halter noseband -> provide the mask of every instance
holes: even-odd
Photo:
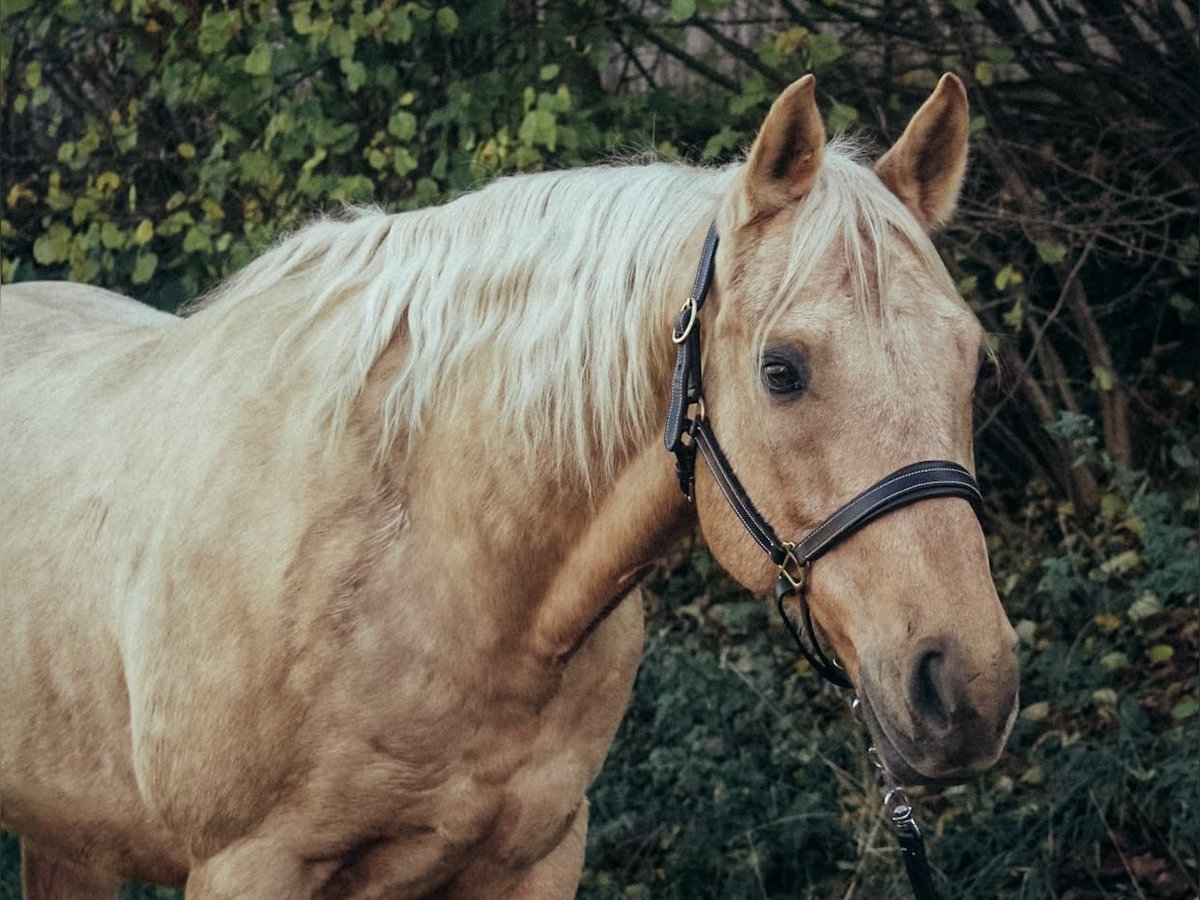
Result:
[[[921,461],[894,471],[840,507],[797,543],[782,541],[750,500],[722,450],[704,410],[699,315],[712,283],[718,236],[715,223],[708,230],[691,293],[676,317],[672,336],[677,352],[664,438],[667,449],[676,455],[676,469],[681,489],[690,500],[693,495],[696,450],[700,450],[720,490],[742,524],[779,570],[774,592],[778,610],[804,656],[821,676],[841,687],[852,687],[844,669],[826,655],[817,639],[806,596],[810,570],[815,561],[854,532],[884,514],[917,501],[939,497],[959,497],[968,501],[979,516],[983,507],[980,489],[968,471],[956,463],[940,460]],[[804,635],[787,613],[783,602],[791,595],[798,598]]]

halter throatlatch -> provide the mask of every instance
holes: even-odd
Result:
[[[887,513],[918,501],[940,497],[958,497],[968,501],[978,516],[982,509],[982,496],[976,481],[964,467],[950,461],[931,460],[914,463],[892,472],[838,508],[798,543],[781,541],[768,521],[759,513],[736,476],[713,431],[704,409],[699,314],[710,291],[719,237],[714,222],[708,230],[691,292],[675,319],[672,338],[677,350],[664,436],[665,447],[675,455],[677,476],[684,495],[693,499],[696,450],[702,454],[717,485],[742,525],[775,564],[778,574],[774,591],[779,613],[806,659],[819,674],[839,687],[853,687],[844,669],[822,650],[806,597],[813,563],[854,532]],[[934,897],[920,833],[907,804],[889,804],[910,879],[918,900]],[[787,613],[784,600],[795,597],[801,614],[799,627]]]

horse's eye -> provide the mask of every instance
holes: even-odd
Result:
[[[803,356],[796,349],[785,347],[766,352],[763,357],[761,367],[762,383],[770,394],[783,398],[795,399],[807,387],[809,379],[809,371]]]

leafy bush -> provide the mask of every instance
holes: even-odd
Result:
[[[1048,497],[1021,522],[994,522],[989,544],[1007,608],[1021,638],[1022,712],[1000,764],[975,783],[926,794],[920,804],[939,888],[946,898],[1195,896],[1200,808],[1195,748],[1200,745],[1200,617],[1195,609],[1200,560],[1194,524],[1200,508],[1196,487],[1174,492],[1154,491],[1146,477],[1105,460],[1085,459],[1111,474],[1101,514],[1088,522]],[[584,898],[905,896],[907,889],[894,841],[883,819],[872,771],[864,764],[864,739],[845,714],[845,700],[799,663],[779,623],[767,620],[768,606],[746,595],[714,569],[706,552],[699,548],[657,579],[646,656],[631,708],[592,795],[595,817]],[[1085,423],[1075,423],[1085,446],[1092,446]],[[1056,546],[1065,552],[1043,558],[1039,555]]]

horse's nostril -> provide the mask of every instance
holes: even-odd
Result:
[[[937,730],[947,729],[950,723],[950,715],[943,692],[944,688],[943,673],[945,658],[943,653],[935,651],[923,653],[914,668],[911,686],[911,694],[913,709],[924,719],[927,726]]]

